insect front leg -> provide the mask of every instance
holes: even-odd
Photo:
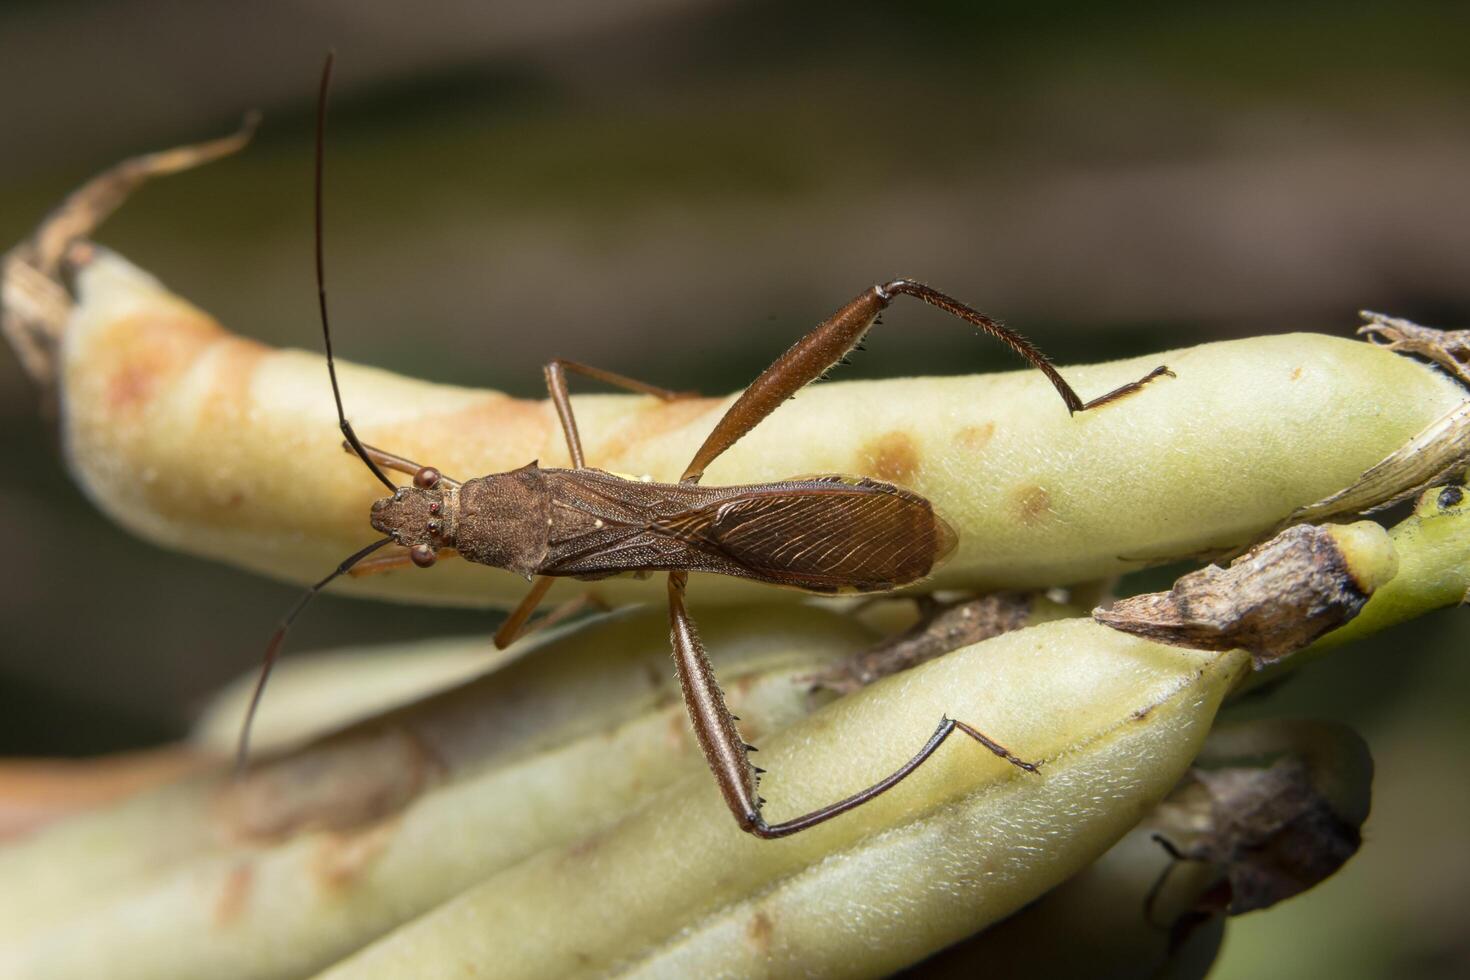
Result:
[[[551,609],[546,615],[528,625],[529,617],[539,605],[554,581],[553,576],[539,576],[527,595],[496,632],[494,642],[497,649],[504,649],[517,639],[554,626],[586,610],[592,609],[606,611],[612,608],[596,592],[588,591],[568,599]]]
[[[350,577],[359,578],[396,570],[416,565],[409,548],[401,548],[393,553],[361,560],[348,571]],[[435,553],[438,560],[458,557],[458,552],[451,548],[441,548]]]
[[[444,475],[434,467],[423,465],[364,443],[359,443],[366,456],[381,467],[414,476],[415,485],[425,489],[440,485],[453,488],[461,486],[460,482]],[[341,445],[345,452],[356,455],[358,449],[345,439]]]
[[[617,387],[669,401],[697,396],[697,392],[678,392],[649,384],[621,375],[577,362],[559,358],[546,363],[544,371],[549,394],[559,416],[574,470],[584,468],[585,463],[576,422],[570,402],[566,375],[568,371]]]
[[[683,600],[688,573],[675,571],[668,576],[672,646],[687,709],[699,743],[726,802],[741,829],[763,839],[785,837],[821,823],[861,806],[899,783],[929,758],[955,730],[966,734],[998,756],[1027,772],[1036,773],[1040,764],[1021,760],[1006,748],[964,722],[945,717],[917,754],[887,777],[842,800],[780,823],[770,824],[763,818],[758,790],[759,769],[750,763],[748,753],[752,750],[739,733]]]

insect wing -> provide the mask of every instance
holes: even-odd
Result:
[[[744,490],[735,496],[689,511],[670,523],[670,528],[691,544],[715,551],[771,582],[816,592],[873,592],[904,586],[925,577],[953,550],[957,537],[926,499],[887,484],[862,478],[823,477]]]

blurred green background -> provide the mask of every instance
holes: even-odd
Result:
[[[675,387],[725,392],[745,383],[793,339],[864,286],[899,274],[925,279],[1008,321],[1065,363],[1104,359],[1227,337],[1299,329],[1349,334],[1363,306],[1443,326],[1470,326],[1470,6],[1457,2],[1164,4],[764,3],[634,0],[570,3],[13,2],[0,8],[0,242],[17,242],[70,188],[123,156],[227,132],[248,107],[265,110],[265,127],[244,155],[146,188],[98,236],[239,332],[273,344],[316,347],[310,213],[312,99],[324,50],[340,54],[328,153],[328,267],[341,355],[420,376],[540,396],[540,364],[560,354]],[[0,356],[0,425],[9,465],[0,492],[0,529],[13,556],[0,599],[0,755],[92,753],[177,739],[207,692],[257,662],[270,628],[299,590],[146,546],[100,518],[67,478],[14,361]],[[1470,972],[1470,793],[1465,778],[1468,616],[1445,612],[1335,657],[1236,712],[1341,718],[1366,734],[1381,765],[1365,850],[1338,878],[1284,907],[1234,922],[1217,976],[1463,976]],[[844,378],[1011,368],[1008,357],[930,310],[897,307]],[[295,650],[425,634],[491,632],[494,615],[375,606],[326,597],[292,634]]]

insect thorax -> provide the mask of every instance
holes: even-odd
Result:
[[[456,547],[460,555],[470,561],[507,569],[528,576],[539,571],[547,553],[550,512],[550,499],[542,472],[535,461],[517,470],[468,480],[459,489],[459,505],[456,517]]]

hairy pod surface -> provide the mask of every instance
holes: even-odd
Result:
[[[810,677],[872,640],[855,620],[809,607],[711,611],[706,630],[746,736],[759,741],[772,817],[839,798],[894,768],[945,714],[971,722],[1044,768],[1026,775],[967,741],[950,743],[899,787],[863,808],[786,841],[760,842],[736,830],[697,754],[667,666],[660,612],[619,613],[541,640],[536,651],[480,679],[365,721],[256,768],[242,783],[206,776],[62,824],[0,854],[0,875],[17,886],[0,893],[0,971],[26,976],[164,976],[275,977],[316,970],[382,936],[342,967],[354,975],[637,973],[641,975],[796,974],[815,965],[826,975],[871,976],[917,960],[998,920],[1085,865],[1138,820],[1184,773],[1225,694],[1249,671],[1251,656],[1239,650],[1215,654],[1161,644],[1080,619],[1049,621],[984,641],[866,687],[808,717]],[[1390,578],[1397,557],[1377,533],[1343,533],[1346,561],[1369,587]]]
[[[342,730],[275,759],[260,759],[238,783],[219,771],[60,823],[0,852],[0,976],[285,977],[309,974],[486,877],[537,852],[595,832],[686,773],[708,778],[688,725],[668,657],[663,617],[658,612],[630,611],[581,625],[561,636],[537,637],[533,654],[490,674]],[[792,605],[776,609],[714,611],[705,619],[735,706],[753,739],[789,724],[812,709],[807,685],[796,680],[871,642],[872,634],[852,620],[828,611]],[[484,651],[486,640],[440,641],[438,653]],[[294,719],[262,717],[263,742],[270,742],[273,723],[300,731]]]
[[[736,830],[699,758],[668,677],[661,637],[633,643],[656,616],[642,613],[588,626],[479,681],[363,724],[263,766],[242,785],[204,777],[61,825],[0,855],[10,895],[34,897],[6,910],[0,972],[17,976],[297,977],[388,933],[341,967],[349,975],[552,975],[634,970],[651,975],[710,975],[758,968],[779,976],[815,964],[827,975],[872,975],[922,957],[1008,913],[1095,858],[1173,785],[1194,755],[1226,690],[1250,665],[1245,653],[1208,654],[1155,644],[1084,620],[1058,621],[998,637],[883,681],[799,720],[810,705],[798,677],[867,642],[849,620],[794,608],[768,613],[764,634],[713,613],[706,635],[721,642],[731,695],[770,772],[763,786],[774,815],[836,798],[905,758],[947,710],[1046,763],[1040,776],[1023,774],[973,744],[951,744],[900,788],[861,810],[787,841],[759,842]],[[57,876],[75,883],[69,895],[32,887]]]
[[[969,720],[1017,751],[1046,761],[1040,775],[1027,775],[971,744],[949,744],[900,787],[850,814],[784,841],[757,841],[734,828],[716,789],[702,772],[656,795],[617,826],[510,867],[339,965],[326,976],[680,976],[878,976],[918,959],[1010,913],[1096,858],[1166,793],[1193,759],[1225,690],[1250,667],[1245,653],[1207,654],[1154,644],[1081,619],[1044,624],[985,641],[846,697],[761,744],[760,763],[770,769],[761,786],[773,818],[836,798],[887,772],[915,749],[942,714]]]

